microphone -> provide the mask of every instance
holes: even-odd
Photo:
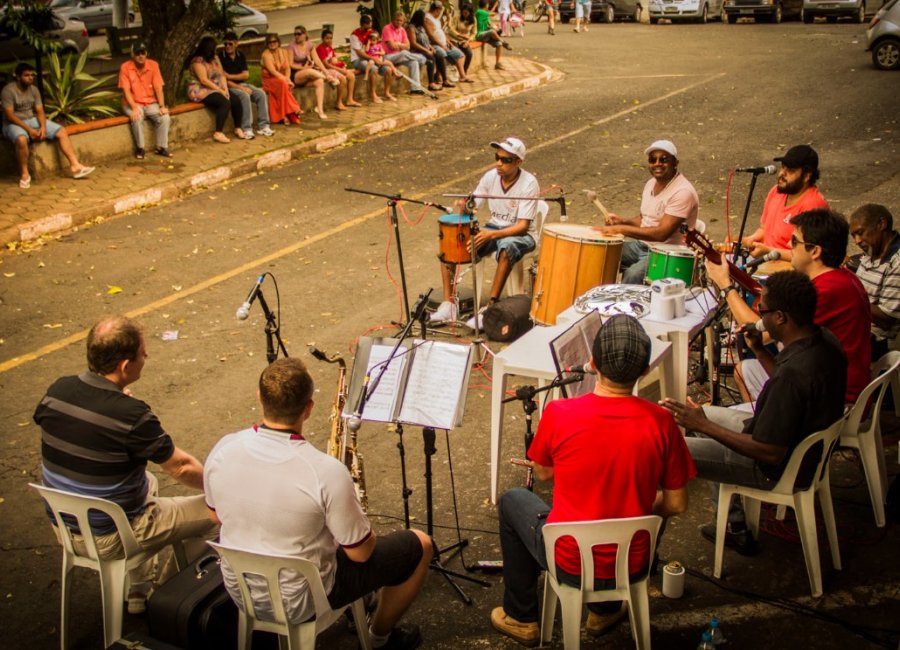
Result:
[[[762,319],[760,319],[753,323],[745,324],[739,328],[739,332],[743,334],[754,332],[764,332],[765,330]]]
[[[777,170],[774,165],[765,165],[767,166],[747,167],[739,167],[734,170],[737,172],[741,172],[757,174],[766,174],[770,175],[775,174]]]
[[[779,250],[773,250],[760,257],[751,259],[745,266],[745,270],[750,270],[755,268],[766,262],[778,260],[781,256]]]
[[[564,368],[562,372],[565,373],[592,374],[596,374],[596,371],[593,367],[590,362],[582,364],[568,367]]]
[[[265,274],[263,274],[258,277],[255,285],[251,290],[243,304],[236,310],[236,318],[239,320],[245,320],[248,318],[250,309],[252,304],[256,299],[258,295],[265,278]]]
[[[433,207],[442,211],[448,214],[452,214],[454,211],[453,209],[443,205],[433,202],[427,202],[427,201],[423,204],[429,207]]]

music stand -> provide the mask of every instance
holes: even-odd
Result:
[[[602,320],[597,310],[592,310],[565,331],[550,342],[551,355],[558,373],[562,374],[568,368],[573,368],[588,363],[592,358],[592,350],[593,342],[602,324]],[[564,397],[575,397],[593,392],[597,378],[593,375],[583,373],[582,381],[561,386]]]

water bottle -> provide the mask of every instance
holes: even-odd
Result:
[[[717,648],[726,642],[726,639],[723,634],[720,625],[720,621],[714,616],[710,621],[708,631],[710,635],[713,646]]]
[[[697,650],[715,650],[715,646],[713,644],[711,640],[711,636],[709,632],[704,631],[702,634],[702,638],[701,643],[697,646]]]

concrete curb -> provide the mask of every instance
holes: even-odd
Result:
[[[7,228],[0,232],[0,244],[6,247],[75,228],[86,223],[149,207],[250,174],[266,170],[309,155],[328,151],[354,140],[367,139],[399,129],[410,128],[464,110],[540,86],[562,78],[562,73],[541,63],[530,61],[543,70],[537,74],[462,97],[450,98],[424,108],[418,108],[407,113],[385,118],[336,133],[332,133],[300,143],[277,149],[223,166],[216,167],[166,182],[139,192],[125,194],[95,203],[81,210],[56,214]]]

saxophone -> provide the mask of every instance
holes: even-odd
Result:
[[[368,512],[368,504],[366,490],[363,456],[357,450],[357,432],[348,432],[342,415],[347,397],[346,373],[347,369],[344,359],[336,354],[329,357],[315,347],[310,347],[309,351],[316,359],[330,363],[337,363],[339,367],[336,395],[333,403],[330,417],[331,427],[327,451],[328,455],[338,459],[347,467],[363,510]]]

